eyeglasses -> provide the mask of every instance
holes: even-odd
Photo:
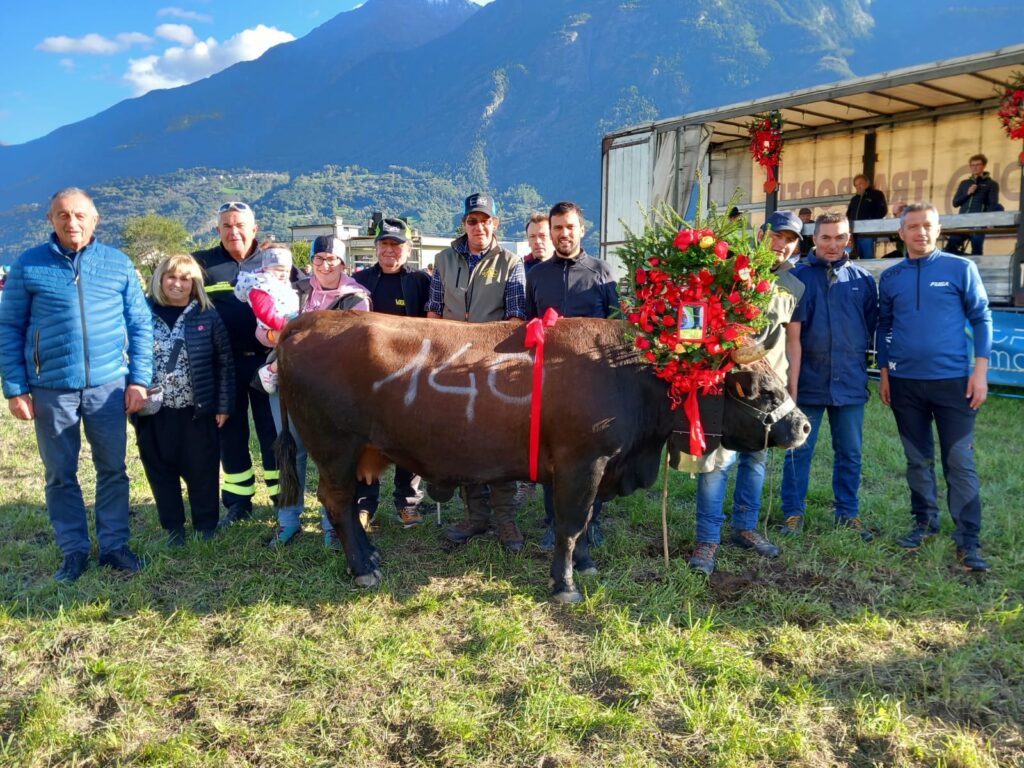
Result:
[[[341,258],[334,256],[328,257],[324,257],[317,255],[312,260],[315,265],[325,265],[334,266],[342,262]]]
[[[245,202],[233,201],[231,202],[227,202],[220,206],[218,213],[221,214],[231,211],[237,211],[248,212],[252,210]]]

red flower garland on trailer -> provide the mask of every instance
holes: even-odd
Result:
[[[1024,139],[1024,73],[1016,72],[1011,75],[1010,83],[1003,92],[997,116],[1009,138],[1019,140]],[[1024,166],[1024,151],[1018,157],[1020,163]]]
[[[725,239],[710,228],[693,228],[685,225],[677,231],[669,226],[649,227],[641,238],[631,235],[620,255],[633,270],[635,301],[623,304],[623,310],[635,330],[634,345],[654,368],[655,375],[667,382],[673,409],[683,404],[691,425],[691,454],[702,455],[705,449],[697,402],[697,394],[720,394],[725,375],[733,365],[729,353],[746,343],[746,337],[768,324],[764,312],[771,298],[774,256],[764,243],[753,249],[743,233],[732,227]],[[684,322],[684,318],[691,320],[700,317],[700,329]]]
[[[750,151],[755,161],[766,170],[767,178],[764,184],[764,190],[768,195],[777,189],[776,170],[779,164],[783,148],[782,129],[782,116],[777,110],[755,115],[755,120],[748,125],[748,132],[751,140]]]

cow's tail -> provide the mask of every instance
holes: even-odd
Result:
[[[281,429],[274,445],[274,450],[276,461],[280,474],[278,503],[280,507],[290,507],[299,503],[299,483],[296,468],[296,442],[290,430],[285,395],[279,389],[279,398],[281,421]]]

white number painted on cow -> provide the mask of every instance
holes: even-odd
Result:
[[[461,357],[472,348],[472,343],[466,343],[445,360],[431,370],[427,377],[427,383],[433,390],[443,394],[462,394],[467,397],[466,416],[468,422],[473,422],[475,415],[475,402],[479,392],[476,381],[476,372],[469,371],[469,382],[466,387],[439,383],[436,378],[450,367]],[[498,376],[501,369],[511,364],[521,363],[531,367],[533,360],[530,352],[497,353],[487,367],[487,389],[499,400],[509,405],[519,406],[530,405],[532,394],[520,396],[511,395],[499,389]],[[406,407],[413,406],[417,397],[419,376],[426,366],[431,348],[431,339],[423,339],[420,349],[414,357],[398,370],[373,384],[372,388],[375,393],[383,386],[408,374],[410,379],[403,401]]]

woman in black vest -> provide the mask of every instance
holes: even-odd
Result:
[[[228,332],[204,291],[201,269],[193,257],[184,254],[167,257],[157,267],[152,278],[149,302],[153,313],[154,339],[154,384],[163,388],[163,404],[155,414],[134,418],[140,456],[155,499],[161,525],[168,533],[172,547],[186,544],[184,506],[179,480],[184,478],[190,502],[193,529],[207,540],[213,536],[219,519],[219,445],[217,431],[226,421],[234,406],[234,369]]]

